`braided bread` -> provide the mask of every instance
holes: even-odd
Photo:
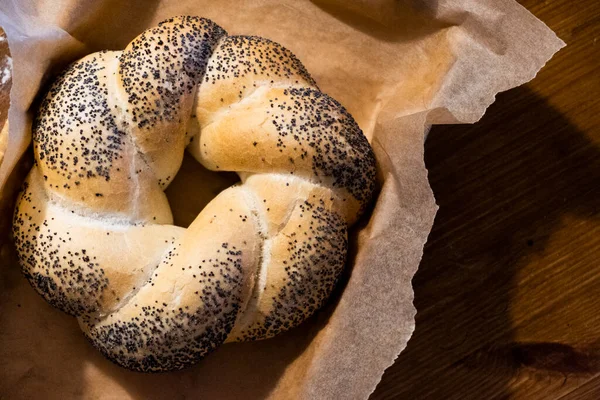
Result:
[[[25,182],[14,213],[13,234],[23,272],[32,285],[50,304],[77,317],[84,334],[107,358],[126,368],[142,371],[176,370],[195,363],[224,342],[265,339],[298,325],[322,306],[336,284],[347,255],[347,230],[368,204],[375,188],[375,159],[371,148],[352,116],[335,100],[321,92],[300,61],[281,45],[260,37],[231,36],[210,20],[189,16],[170,19],[136,37],[123,51],[102,51],[87,56],[69,66],[51,86],[38,111],[33,130],[35,164]],[[237,171],[242,182],[222,192],[207,205],[187,229],[175,226],[164,191],[180,168],[185,148],[204,166],[214,171]]]

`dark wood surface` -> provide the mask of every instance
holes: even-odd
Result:
[[[568,45],[556,55],[531,83],[500,95],[480,122],[472,126],[433,127],[426,145],[426,162],[432,187],[440,208],[418,272],[413,281],[417,314],[415,332],[406,349],[386,372],[372,399],[600,399],[600,0],[521,0],[521,4],[552,28]]]
[[[550,26],[567,44],[531,83],[500,95],[481,122],[472,126],[434,127],[426,144],[426,158],[432,186],[440,209],[418,273],[414,278],[415,302],[418,311],[415,332],[406,349],[386,372],[372,399],[600,399],[600,100],[600,0],[521,0],[522,4]],[[4,43],[0,43],[0,57],[6,54]],[[6,109],[7,98],[0,96],[0,103]]]

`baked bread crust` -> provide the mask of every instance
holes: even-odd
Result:
[[[186,16],[168,19],[134,39],[124,50],[93,53],[72,64],[54,82],[40,107],[33,131],[35,163],[25,183],[14,213],[13,234],[23,272],[33,286],[50,304],[77,317],[84,334],[107,358],[127,368],[142,371],[171,371],[193,364],[226,341],[258,340],[270,337],[298,325],[322,306],[335,286],[347,256],[347,230],[368,204],[375,188],[375,159],[369,144],[351,115],[335,100],[321,92],[300,61],[291,52],[275,42],[260,37],[230,36],[211,20]],[[243,180],[214,198],[187,229],[175,226],[164,190],[179,170],[185,148],[202,164],[213,171],[236,171]]]

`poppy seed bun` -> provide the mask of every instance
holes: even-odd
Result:
[[[266,339],[298,325],[326,303],[346,262],[347,230],[368,204],[375,188],[375,160],[369,144],[351,115],[335,100],[321,92],[300,61],[284,47],[261,37],[229,36],[211,20],[187,16],[168,19],[134,39],[123,51],[96,52],[72,64],[54,81],[40,107],[33,130],[35,164],[25,182],[14,213],[13,234],[23,272],[33,286],[50,304],[76,317],[85,335],[107,358],[126,368],[148,372],[175,370],[191,365],[225,342]],[[164,191],[179,170],[185,148],[202,164],[213,171],[236,171],[243,181],[214,197],[187,229],[176,227]]]

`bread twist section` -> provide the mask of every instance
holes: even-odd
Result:
[[[106,357],[124,367],[140,371],[177,370],[194,363],[225,342],[265,339],[298,325],[323,305],[333,289],[344,266],[347,250],[347,230],[368,204],[375,188],[375,159],[370,146],[353,118],[338,102],[320,91],[300,61],[287,49],[262,37],[230,36],[211,20],[187,16],[168,19],[134,39],[124,51],[96,52],[74,63],[55,80],[41,105],[33,129],[35,163],[20,194],[14,214],[13,234],[22,269],[31,284],[51,305],[77,317],[84,334]],[[185,148],[202,164],[213,171],[237,171],[242,182],[222,192],[207,205],[187,229],[175,226],[164,191],[180,168]]]

